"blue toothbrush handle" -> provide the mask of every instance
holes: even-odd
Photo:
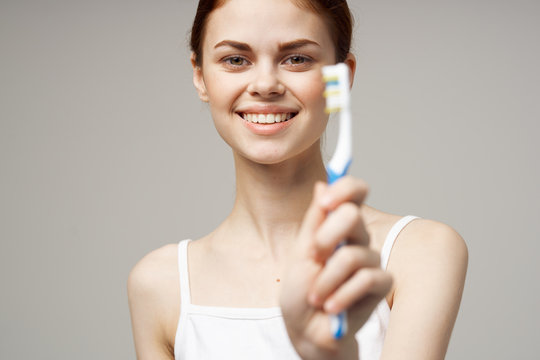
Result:
[[[347,311],[343,311],[335,315],[331,315],[330,322],[331,320],[331,331],[335,339],[340,340],[347,332],[348,328],[347,315]],[[345,241],[343,241],[337,246],[336,250],[341,246],[345,245]]]
[[[347,333],[348,327],[347,318],[347,314],[345,310],[336,315],[331,315],[330,322],[331,320],[331,331],[335,339],[341,339]],[[339,173],[334,171],[330,168],[327,168],[328,183],[331,184],[333,183],[342,177],[345,176],[350,165],[351,161],[349,161],[343,171]],[[337,246],[336,250],[343,245],[347,242],[343,241]]]
[[[351,162],[349,160],[345,167],[345,169],[341,172],[337,172],[333,170],[329,167],[328,166],[326,170],[327,172],[327,178],[328,184],[332,184],[339,179],[345,176],[350,166]]]

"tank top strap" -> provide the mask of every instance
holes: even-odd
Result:
[[[386,270],[391,251],[396,239],[405,226],[418,217],[410,215],[403,217],[394,224],[387,235],[382,248],[381,253],[381,268]]]
[[[189,281],[188,261],[187,252],[188,245],[191,240],[187,239],[179,242],[178,247],[178,262],[179,278],[180,286],[181,308],[182,313],[187,310],[191,304],[191,299]]]

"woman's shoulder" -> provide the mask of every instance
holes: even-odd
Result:
[[[140,259],[130,271],[127,284],[128,296],[134,332],[151,332],[153,336],[162,340],[167,347],[171,346],[176,331],[177,321],[179,315],[180,299],[178,264],[178,244],[168,244],[150,252]]]
[[[449,282],[453,282],[458,286],[462,287],[468,263],[468,250],[465,242],[458,232],[450,226],[440,221],[422,218],[416,218],[401,229],[393,245],[388,261],[387,271],[394,277],[394,283],[392,289],[387,297],[388,303],[392,307],[395,292],[408,288],[412,288],[420,284],[425,284],[424,277],[431,277],[436,276]],[[371,208],[369,213],[371,221],[369,225],[375,249],[380,252],[390,230],[403,216],[387,213]]]
[[[180,279],[179,272],[179,243],[171,243],[151,251],[140,259],[131,270],[128,279],[128,287],[135,295],[139,294],[143,295],[148,294],[164,295],[169,298],[173,295],[179,294],[179,283]],[[192,263],[193,255],[197,255],[201,251],[192,251],[198,249],[202,243],[204,243],[203,239],[191,242],[189,246],[190,252],[190,263]]]
[[[452,227],[442,222],[430,219],[418,218],[406,226],[399,235],[400,239],[395,243],[393,251],[400,254],[400,258],[407,258],[411,260],[417,260],[440,259],[445,258],[451,260],[466,260],[468,255],[466,243],[459,233]]]
[[[167,244],[148,253],[139,260],[131,270],[128,280],[128,283],[136,287],[142,287],[147,290],[156,289],[160,287],[163,282],[168,282],[174,277],[178,278],[177,270],[178,250],[178,244]]]
[[[389,302],[393,304],[395,293],[401,293],[402,298],[406,296],[412,297],[417,296],[419,291],[423,291],[425,295],[430,292],[440,292],[441,283],[458,290],[463,288],[468,265],[468,250],[464,240],[457,231],[450,226],[442,222],[430,219],[418,218],[408,224],[400,233],[393,247],[387,269],[394,277],[394,287],[392,291],[393,296]]]
[[[467,248],[465,242],[458,232],[450,226],[442,222],[434,220],[417,217],[414,221],[410,221],[399,233],[398,238],[394,244],[392,252],[396,252],[426,253],[450,249],[453,252],[467,253]],[[392,227],[404,216],[392,214],[372,208],[369,208],[371,221],[368,224],[375,240],[381,248],[386,238]]]

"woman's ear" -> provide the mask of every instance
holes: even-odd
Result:
[[[350,86],[352,87],[354,80],[355,73],[356,67],[356,59],[353,53],[348,53],[346,58],[344,62],[349,68],[350,70]]]
[[[193,82],[196,89],[198,93],[200,99],[204,102],[209,102],[205,84],[202,72],[202,68],[197,64],[196,60],[196,56],[194,52],[192,52],[190,58],[193,70]]]

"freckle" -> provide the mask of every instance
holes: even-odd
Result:
[[[280,282],[280,279],[278,278],[277,277],[276,282]]]

